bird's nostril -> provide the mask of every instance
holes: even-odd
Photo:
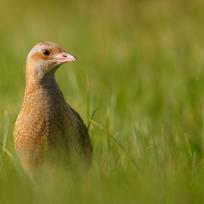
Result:
[[[67,57],[67,55],[65,54],[63,54],[63,57]]]

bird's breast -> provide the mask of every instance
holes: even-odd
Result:
[[[25,99],[23,107],[21,112],[16,122],[14,134],[15,136],[15,142],[17,147],[26,149],[30,150],[44,148],[45,146],[54,145],[58,139],[56,137],[60,138],[63,134],[63,130],[64,120],[62,112],[61,105],[57,98],[54,94],[49,95],[44,91],[28,96]]]

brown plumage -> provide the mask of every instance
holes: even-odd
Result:
[[[32,48],[27,58],[26,71],[26,85],[23,106],[15,124],[14,135],[14,141],[17,153],[24,167],[28,173],[32,174],[44,164],[48,160],[53,162],[61,160],[66,161],[68,165],[75,165],[81,161],[91,162],[92,148],[87,129],[78,113],[69,105],[66,102],[55,80],[55,71],[63,64],[71,61],[75,61],[74,57],[64,52],[64,50],[54,43],[47,42],[45,43],[39,43]]]

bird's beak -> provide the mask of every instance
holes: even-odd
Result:
[[[75,61],[77,59],[75,57],[67,53],[63,52],[62,52],[58,54],[53,58],[56,60],[57,64],[62,64]]]

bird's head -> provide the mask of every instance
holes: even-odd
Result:
[[[76,59],[75,57],[65,52],[63,48],[62,48],[58,45],[54,43],[48,42],[40,42],[33,47],[29,53],[27,59],[27,74],[33,74],[40,79],[41,77],[41,79],[46,76],[54,73],[60,65],[66,63],[75,61]]]

